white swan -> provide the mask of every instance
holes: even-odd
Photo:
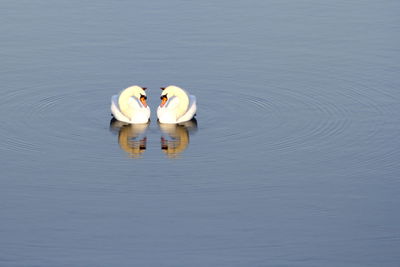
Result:
[[[146,100],[147,99],[146,94],[144,90],[147,89],[135,85],[127,88],[122,91],[119,95],[113,95],[111,98],[111,111],[113,115],[117,120],[128,123],[148,123],[150,116],[150,109],[147,105]]]
[[[162,100],[157,110],[157,116],[161,124],[162,123],[179,123],[191,120],[196,114],[197,107],[196,104],[196,98],[194,95],[190,95],[184,90],[176,86],[169,86],[165,88],[160,88],[163,90],[160,98]]]

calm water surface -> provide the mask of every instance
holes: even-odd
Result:
[[[400,3],[396,1],[242,1],[91,1],[6,1],[0,3],[0,111],[2,115],[0,130],[0,266],[400,266],[400,231],[400,115]],[[129,126],[110,119],[110,96],[134,83],[148,88],[149,104],[153,111],[149,125]],[[160,86],[179,85],[198,97],[197,120],[184,125],[170,126],[157,124],[156,107],[159,102]]]

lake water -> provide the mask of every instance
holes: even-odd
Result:
[[[2,115],[0,130],[0,266],[399,266],[400,262],[400,18],[400,1],[275,1],[271,0],[231,1],[18,1],[5,0],[0,3],[0,111]],[[133,84],[148,87],[148,104],[152,108],[151,123],[146,126],[125,126],[110,119],[110,96]],[[158,125],[156,115],[161,86],[179,85],[198,97],[197,121],[177,126]]]

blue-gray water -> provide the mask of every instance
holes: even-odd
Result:
[[[260,0],[244,1],[17,1],[5,0],[0,3],[0,164],[0,266],[399,266],[400,262],[400,48],[400,1],[264,1]],[[148,87],[149,104],[152,108],[152,120],[146,131],[112,122],[109,108],[111,95],[133,84]],[[160,86],[179,85],[198,97],[197,124],[168,128],[158,125],[155,111],[159,102]]]

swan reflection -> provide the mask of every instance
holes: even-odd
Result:
[[[145,152],[147,143],[146,130],[150,123],[142,124],[130,124],[119,121],[113,118],[110,122],[110,130],[113,132],[118,134],[118,142],[122,150],[124,150],[130,157],[135,158],[139,158]]]
[[[197,119],[192,119],[192,120],[185,122],[177,124],[167,124],[159,123],[159,129],[163,132],[164,136],[161,137],[161,147],[162,151],[166,154],[168,158],[176,158],[184,151],[185,151],[189,143],[190,135],[196,131],[197,131]]]

